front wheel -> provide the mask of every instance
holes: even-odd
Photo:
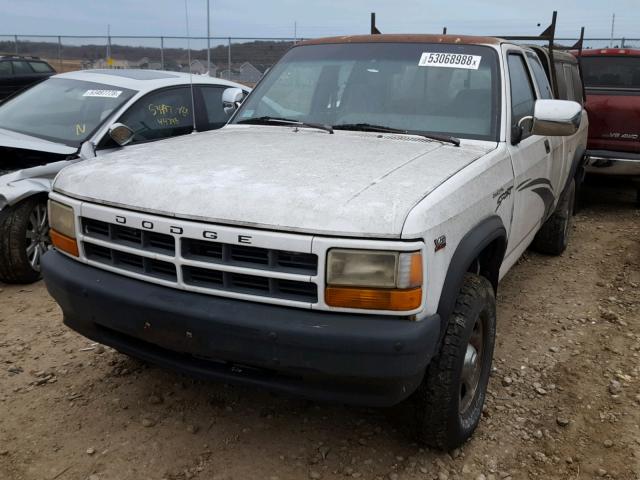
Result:
[[[40,263],[42,255],[50,248],[49,227],[48,223],[46,197],[30,197],[0,213],[0,281],[7,283],[32,283],[40,278]]]
[[[419,440],[431,447],[448,450],[459,447],[471,436],[480,421],[490,372],[495,341],[496,321],[495,296],[491,283],[484,277],[473,274],[466,274],[453,312],[449,319],[440,352],[430,363],[422,384],[412,398]]]

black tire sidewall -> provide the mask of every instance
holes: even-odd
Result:
[[[26,284],[36,282],[41,276],[39,271],[34,270],[29,261],[26,250],[25,242],[29,217],[36,206],[42,203],[46,203],[46,198],[38,195],[26,199],[4,211],[0,221],[0,235],[4,237],[0,242],[0,262],[4,265],[0,266],[0,280],[10,283]]]
[[[476,428],[480,420],[485,399],[491,369],[494,346],[495,342],[496,322],[495,301],[489,296],[487,291],[483,296],[474,298],[474,303],[469,315],[465,318],[455,312],[456,317],[455,321],[464,321],[465,325],[463,341],[460,346],[452,385],[456,387],[455,396],[456,400],[451,407],[451,418],[457,418],[457,425],[452,425],[455,429],[454,436],[468,438]],[[472,334],[476,319],[483,314],[486,319],[483,330],[483,350],[481,373],[478,386],[469,409],[462,415],[459,411],[460,397],[459,393],[464,359],[467,345]]]

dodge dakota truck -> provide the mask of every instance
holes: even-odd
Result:
[[[66,168],[56,177],[49,203],[53,250],[43,257],[43,274],[48,290],[62,308],[65,324],[87,337],[137,358],[205,378],[260,387],[322,400],[374,406],[406,405],[415,416],[416,433],[425,444],[444,449],[457,447],[471,435],[480,419],[491,367],[496,329],[495,297],[499,282],[530,244],[549,254],[561,254],[567,246],[575,188],[574,174],[586,146],[588,119],[579,103],[544,97],[550,86],[532,50],[492,37],[413,35],[368,35],[329,38],[299,43],[272,68],[222,129],[192,137],[181,137],[158,144],[137,145],[96,162],[91,160]]]

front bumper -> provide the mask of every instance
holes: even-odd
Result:
[[[607,175],[635,176],[640,177],[640,153],[623,152],[604,150],[589,150],[586,152],[587,160],[585,166],[586,172],[591,173]]]
[[[407,398],[420,384],[429,361],[436,354],[440,330],[440,318],[436,315],[418,322],[396,317],[323,312],[236,300],[182,291],[129,278],[89,266],[52,251],[43,256],[42,270],[46,286],[63,311],[65,324],[83,335],[134,357],[203,378],[261,387],[320,400],[372,406],[390,406]]]

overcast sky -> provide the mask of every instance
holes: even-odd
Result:
[[[293,36],[296,21],[298,37],[313,37],[337,34],[369,33],[369,11],[377,12],[379,28],[384,32],[439,32],[445,24],[451,33],[486,34],[536,34],[550,22],[551,13],[554,8],[558,10],[558,36],[577,36],[580,26],[585,25],[587,37],[606,37],[610,35],[612,13],[616,14],[616,36],[640,38],[640,0],[496,0],[489,2],[466,0],[425,1],[419,0],[210,0],[212,13],[212,36],[280,37]],[[111,24],[111,35],[152,35],[179,36],[185,34],[184,0],[0,0],[0,35],[15,34],[84,35],[107,33],[107,24]],[[188,0],[191,35],[206,35],[206,0]]]

